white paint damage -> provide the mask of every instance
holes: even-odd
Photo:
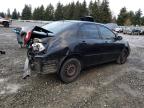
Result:
[[[17,93],[18,91],[22,86],[19,84],[12,84],[10,83],[8,84],[1,89],[0,90],[0,95],[9,94]]]
[[[8,78],[0,78],[0,95],[11,94],[19,92],[17,91],[24,85],[14,83],[10,83],[6,82],[10,79]]]
[[[29,66],[29,60],[27,56],[26,58],[24,68],[23,78],[25,79],[26,77],[31,75],[31,70]]]

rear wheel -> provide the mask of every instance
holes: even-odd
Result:
[[[127,49],[123,49],[123,50],[120,56],[118,57],[117,62],[119,64],[124,64],[127,60],[128,54],[128,50]]]
[[[79,60],[75,58],[71,58],[67,60],[66,60],[62,66],[59,73],[58,74],[59,78],[64,82],[67,83],[74,82],[72,81],[76,80],[80,73],[81,69],[81,64]]]
[[[4,27],[9,27],[9,22],[5,22],[3,23]]]

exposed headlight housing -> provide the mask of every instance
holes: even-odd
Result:
[[[43,44],[41,43],[35,43],[31,45],[33,46],[32,47],[34,51],[39,51],[40,52],[44,50],[45,50],[45,48]]]

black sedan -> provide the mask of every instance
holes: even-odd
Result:
[[[25,67],[30,67],[30,69],[25,69],[25,71],[29,71],[32,70],[39,73],[43,74],[56,73],[61,80],[66,83],[69,83],[75,80],[79,75],[82,69],[89,66],[115,61],[119,64],[124,64],[126,61],[130,53],[130,48],[128,42],[124,41],[121,36],[118,36],[113,32],[102,24],[92,22],[82,21],[58,21],[46,25],[42,27],[35,27],[30,31],[28,32],[26,37],[25,40],[25,44],[29,44],[30,46],[27,53],[28,58]]]

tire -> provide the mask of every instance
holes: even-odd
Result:
[[[9,27],[9,22],[5,22],[3,23],[4,27]]]
[[[63,81],[65,83],[70,83],[76,80],[78,77],[80,73],[81,69],[81,64],[79,60],[75,58],[69,58],[71,59],[67,59],[63,64],[61,67],[60,72],[59,71],[58,76],[62,82]]]
[[[127,60],[128,54],[128,50],[127,49],[123,49],[123,50],[117,60],[117,63],[120,64],[124,64]]]

